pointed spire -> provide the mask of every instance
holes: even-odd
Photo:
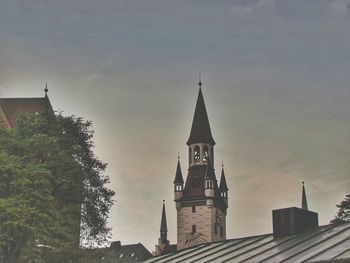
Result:
[[[180,158],[178,154],[178,160],[176,172],[175,178],[174,180],[174,184],[183,184],[184,182],[182,175],[182,173],[180,163]]]
[[[214,145],[215,145],[215,142],[212,136],[208,117],[201,88],[202,84],[201,79],[199,82],[199,91],[194,115],[192,125],[190,136],[187,142],[187,146],[188,145],[195,143],[208,143]]]
[[[163,240],[167,240],[167,224],[165,208],[165,200],[163,200],[162,216],[161,221],[160,231],[161,237]]]
[[[225,180],[224,166],[222,162],[222,170],[221,174],[220,185],[219,187],[220,191],[225,191],[225,192],[229,190],[227,186],[226,179]]]
[[[302,182],[302,209],[308,210],[308,206],[307,201],[305,189],[304,182]]]

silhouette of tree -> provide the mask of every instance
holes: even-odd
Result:
[[[350,222],[350,194],[347,194],[345,198],[340,204],[336,205],[336,206],[338,209],[337,213],[335,217],[331,222],[331,223],[336,224],[347,222]]]

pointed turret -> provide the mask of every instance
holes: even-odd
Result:
[[[215,146],[215,142],[212,136],[208,117],[205,105],[201,87],[201,80],[199,83],[199,91],[194,115],[192,125],[190,136],[187,142],[187,146],[188,145],[196,143],[208,143]]]
[[[227,192],[229,190],[227,186],[225,175],[224,171],[224,167],[222,164],[222,169],[220,183],[219,190],[222,192]]]
[[[184,181],[182,175],[181,167],[180,162],[180,158],[178,155],[178,159],[176,171],[174,182],[174,199],[175,201],[179,201],[182,198],[183,194],[183,187]],[[177,207],[181,206],[179,205],[181,204],[177,202]]]
[[[180,159],[178,156],[178,161],[176,171],[174,182],[174,184],[183,184],[184,182],[182,175],[182,173],[180,163]]]
[[[155,247],[155,252],[152,254],[157,255],[161,255],[166,253],[173,252],[176,250],[176,245],[171,247],[169,239],[168,241],[167,238],[167,231],[168,233],[167,225],[165,207],[165,200],[163,200],[162,214],[160,228],[160,236],[158,239],[158,243]]]
[[[163,200],[162,216],[161,221],[160,232],[160,236],[161,238],[164,242],[167,241],[167,223],[166,219],[165,204],[165,200]]]
[[[228,205],[228,190],[229,190],[227,186],[225,175],[224,169],[224,165],[222,163],[222,169],[220,183],[219,189],[220,193],[220,195],[223,199],[225,203],[227,209]]]
[[[302,209],[308,210],[308,206],[307,201],[305,189],[304,182],[302,182]]]

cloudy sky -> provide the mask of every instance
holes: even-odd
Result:
[[[173,180],[179,151],[184,175],[187,169],[187,148],[185,143],[189,135],[198,89],[198,73],[202,73],[203,91],[216,147],[216,168],[219,175],[220,163],[224,160],[229,190],[229,208],[227,218],[227,236],[231,238],[272,232],[271,209],[301,205],[301,182],[305,180],[310,210],[319,212],[320,224],[327,224],[335,214],[335,205],[341,201],[350,188],[350,0],[242,0],[238,1],[128,0],[0,0],[0,97],[32,97],[43,96],[44,82],[48,81],[49,95],[54,109],[81,116],[94,122],[96,154],[109,165],[107,171],[112,181],[110,187],[116,191],[116,203],[111,212],[110,224],[113,228],[113,240],[121,240],[123,244],[141,242],[153,251],[159,233],[162,199],[166,200],[169,234],[172,243],[176,243],[176,215],[173,200]]]

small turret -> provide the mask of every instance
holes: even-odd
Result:
[[[308,206],[307,201],[305,189],[304,182],[302,182],[302,207],[300,208],[307,210],[308,210]]]
[[[181,199],[183,194],[183,187],[184,181],[182,175],[180,163],[180,159],[178,156],[178,160],[176,172],[174,182],[174,197],[175,201],[177,201]]]
[[[228,189],[225,177],[224,169],[224,165],[222,163],[222,169],[220,183],[219,189],[220,193],[220,195],[223,199],[224,197],[225,204],[226,202],[226,207],[228,207],[228,190],[230,189]]]
[[[168,233],[166,216],[165,205],[165,200],[163,200],[162,214],[160,228],[160,236],[158,239],[158,243],[155,247],[155,251],[153,254],[157,256],[158,255],[164,254],[170,252],[171,252],[171,247],[170,242],[167,238],[167,231]]]
[[[167,231],[168,233],[167,224],[166,218],[165,205],[165,200],[163,200],[162,216],[161,220],[160,233],[160,237],[165,244],[167,241]]]

